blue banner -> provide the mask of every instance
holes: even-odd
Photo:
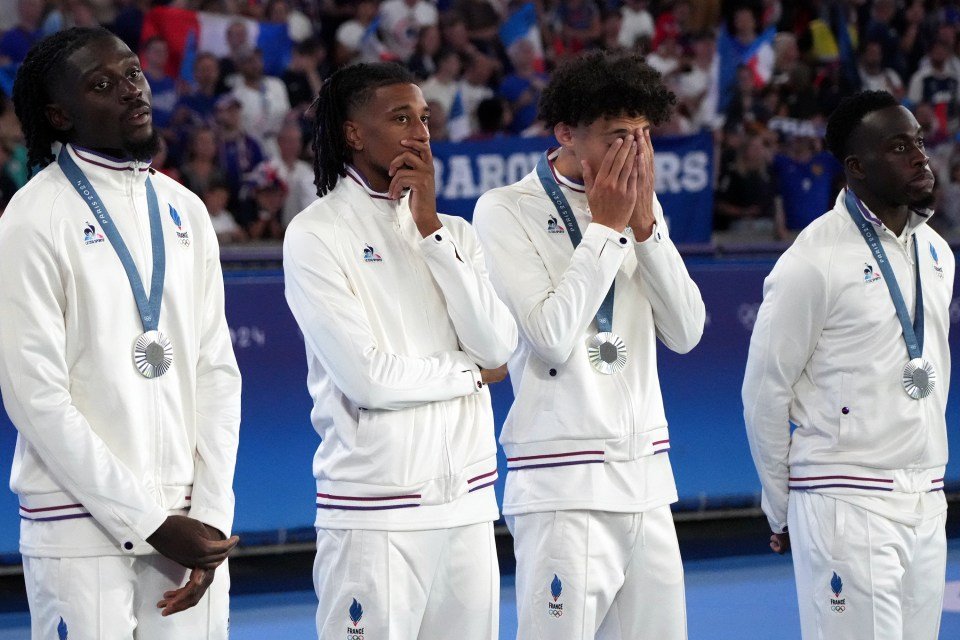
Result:
[[[486,191],[516,182],[534,170],[540,155],[550,146],[557,145],[553,138],[520,138],[505,137],[477,142],[432,143],[436,174],[438,208],[441,212],[459,215],[471,220],[476,200]],[[664,210],[671,236],[676,243],[709,243],[711,234],[713,199],[712,181],[713,169],[713,139],[708,132],[694,135],[654,138],[656,178],[655,190]]]

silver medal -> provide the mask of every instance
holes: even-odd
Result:
[[[173,361],[173,349],[171,341],[164,335],[158,331],[148,331],[138,337],[135,342],[133,352],[134,362],[137,369],[145,378],[153,378],[161,376],[169,369]]]
[[[620,372],[625,368],[627,361],[627,350],[622,338],[611,332],[601,332],[590,339],[587,350],[590,363],[598,372],[609,375]]]
[[[936,373],[932,363],[922,358],[914,358],[905,365],[902,375],[902,385],[909,396],[914,399],[921,399],[930,395],[936,386]]]

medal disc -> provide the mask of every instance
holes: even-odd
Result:
[[[590,339],[587,350],[590,363],[598,372],[609,375],[620,372],[625,368],[627,361],[627,349],[621,338],[612,332],[602,332]]]
[[[915,358],[908,362],[903,369],[902,378],[902,385],[909,396],[914,399],[921,399],[930,395],[936,386],[936,374],[932,363],[922,358]]]
[[[133,353],[134,363],[138,371],[146,378],[153,378],[161,376],[169,369],[173,361],[173,349],[172,344],[168,338],[158,331],[148,331],[137,338],[134,345]]]

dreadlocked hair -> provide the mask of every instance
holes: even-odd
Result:
[[[63,133],[55,129],[46,118],[46,108],[53,100],[50,91],[51,84],[63,70],[65,61],[76,51],[90,42],[107,37],[114,37],[112,33],[102,27],[88,28],[74,27],[51,35],[33,45],[27,54],[16,75],[13,90],[14,109],[23,131],[28,152],[28,163],[32,172],[34,167],[44,167],[55,159],[50,146],[56,141],[62,141]]]
[[[593,51],[577,56],[555,69],[538,103],[539,118],[551,129],[560,122],[571,126],[588,125],[601,118],[644,117],[652,124],[657,125],[669,119],[677,98],[664,84],[660,74],[646,63],[641,55],[634,53],[620,53],[612,54],[602,51]]]
[[[826,126],[825,137],[825,143],[827,148],[842,165],[849,154],[849,141],[855,131],[868,114],[876,111],[900,105],[895,97],[886,91],[863,91],[844,98],[830,115]]]
[[[416,80],[410,71],[396,63],[361,63],[345,67],[339,70],[323,83],[316,100],[312,142],[314,157],[314,182],[317,188],[317,195],[321,197],[333,189],[339,178],[346,176],[346,164],[351,160],[351,153],[344,135],[343,125],[353,112],[367,102],[377,88],[398,84],[415,84]]]

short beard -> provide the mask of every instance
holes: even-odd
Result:
[[[152,127],[149,137],[141,141],[125,140],[123,150],[127,156],[135,160],[142,161],[149,161],[161,150],[161,141],[159,131]]]

